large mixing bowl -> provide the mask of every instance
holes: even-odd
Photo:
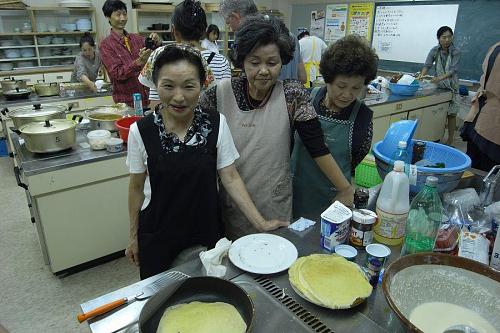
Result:
[[[493,327],[500,328],[500,296],[500,272],[478,262],[461,257],[435,253],[420,253],[399,258],[386,269],[382,284],[384,294],[389,305],[410,332],[423,332],[409,320],[414,308],[436,302],[447,303],[441,309],[451,312],[451,308],[457,306],[473,311],[482,317]],[[438,327],[441,318],[439,313],[429,313],[427,319],[434,327]],[[467,324],[465,317],[457,316],[456,324]],[[440,331],[444,331],[446,327]]]

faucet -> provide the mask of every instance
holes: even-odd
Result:
[[[500,177],[500,165],[495,165],[483,179],[482,182],[482,186],[481,191],[479,195],[481,204],[484,207],[488,206],[492,203],[495,190],[497,183],[497,181]]]

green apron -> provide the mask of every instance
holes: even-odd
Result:
[[[291,159],[291,166],[293,177],[293,218],[303,217],[316,220],[324,210],[330,206],[337,192],[333,185],[320,169],[312,158],[297,134],[295,134],[295,143]],[[348,120],[339,120],[326,116],[318,115],[319,120],[324,133],[325,143],[348,181],[351,182],[351,154],[354,123],[361,104],[360,100],[356,100]],[[321,88],[317,87],[311,93],[311,99],[317,111],[319,108],[319,103],[326,93],[326,87]],[[320,92],[320,88],[325,90]]]

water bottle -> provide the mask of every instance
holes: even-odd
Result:
[[[433,176],[428,176],[424,188],[416,195],[411,204],[406,227],[406,233],[403,246],[401,251],[401,255],[412,254],[422,252],[432,252],[434,248],[435,242],[442,220],[443,207],[436,187],[438,182],[437,178]]]
[[[399,141],[397,150],[394,155],[393,158],[394,161],[400,160],[407,164],[409,163],[409,159],[407,151],[407,142],[405,141]]]
[[[409,209],[409,181],[408,177],[404,172],[404,161],[395,161],[394,168],[385,178],[376,204],[376,211],[378,218],[374,228],[374,237],[377,242],[389,245],[399,245],[403,240],[405,233],[405,227]]]
[[[140,93],[134,93],[133,96],[133,102],[136,116],[143,116],[143,115],[142,97]]]

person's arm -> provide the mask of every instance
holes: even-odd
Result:
[[[82,74],[80,77],[81,82],[83,82],[91,91],[96,92],[97,92],[97,88],[95,84],[96,83],[92,81],[86,76],[88,75]]]
[[[143,48],[139,51],[139,57],[135,60],[129,63],[123,63],[112,48],[112,47],[106,44],[101,43],[100,47],[100,51],[101,59],[103,63],[106,68],[108,75],[114,80],[123,81],[135,77],[137,74],[147,62],[148,58],[152,51],[147,49]]]
[[[139,174],[135,174],[131,173],[129,178],[128,201],[129,218],[130,222],[129,241],[125,254],[129,258],[130,262],[138,266],[139,266],[138,247],[137,233],[139,221],[139,213],[144,200],[144,184],[146,177],[146,172]]]
[[[219,170],[218,173],[224,187],[237,206],[256,229],[260,231],[270,231],[284,226],[288,226],[289,222],[274,220],[266,221],[259,212],[252,201],[238,172],[234,164],[228,166]]]
[[[459,50],[457,49],[453,49],[453,53],[452,53],[448,72],[443,74],[443,75],[435,77],[431,82],[436,83],[444,80],[451,77],[456,73],[458,72],[458,66],[460,59],[461,55]]]
[[[419,79],[425,76],[428,72],[428,71],[432,66],[434,62],[436,53],[437,51],[437,47],[433,47],[429,52],[427,56],[423,67],[420,74],[417,78],[418,79]]]
[[[297,73],[298,79],[301,83],[305,84],[307,80],[307,76],[304,63],[303,63],[302,59],[301,59],[297,66]]]
[[[329,154],[314,158],[315,163],[316,163],[323,173],[330,181],[335,187],[337,191],[337,196],[333,199],[339,201],[345,205],[351,207],[353,203],[354,195],[354,188],[348,181],[343,174],[342,171],[330,153]]]

